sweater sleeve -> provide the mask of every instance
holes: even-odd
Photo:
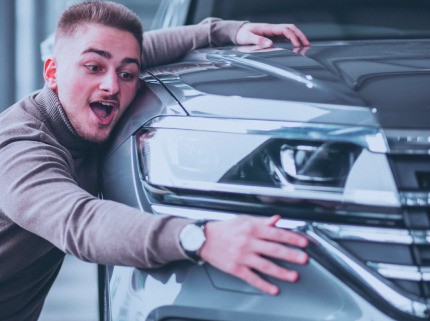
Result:
[[[179,244],[179,231],[190,221],[174,217],[148,214],[122,204],[96,198],[78,186],[71,173],[72,162],[60,145],[46,143],[41,140],[45,132],[36,130],[12,133],[0,142],[0,206],[0,214],[5,215],[25,230],[37,235],[48,241],[61,250],[84,260],[101,264],[127,265],[142,268],[150,268],[159,266],[169,262],[186,258]]]
[[[207,18],[199,24],[145,32],[143,38],[143,48],[142,67],[147,68],[172,62],[180,58],[190,51],[198,48],[222,46],[230,44],[236,44],[236,36],[239,29],[245,22],[241,21],[228,21],[215,18]]]

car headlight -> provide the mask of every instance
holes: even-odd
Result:
[[[377,128],[344,126],[320,124],[240,120],[188,117],[161,117],[144,126],[136,135],[142,176],[147,189],[162,191],[184,196],[192,191],[208,195],[253,195],[261,203],[273,201],[273,198],[286,200],[320,200],[354,204],[394,207],[400,206],[395,182],[385,155],[387,150],[384,138]]]
[[[428,317],[428,302],[404,293],[390,278],[390,273],[398,277],[400,271],[412,272],[413,277],[418,276],[419,268],[408,266],[403,270],[401,264],[388,264],[383,260],[389,257],[376,254],[380,249],[402,249],[413,243],[414,235],[422,235],[420,230],[412,232],[404,228],[404,211],[399,194],[405,196],[404,191],[399,193],[387,157],[389,150],[384,134],[376,127],[335,125],[311,123],[240,120],[176,116],[159,117],[144,126],[135,134],[142,184],[154,213],[180,216],[196,219],[229,219],[239,214],[262,215],[280,214],[282,218],[277,226],[296,229],[309,236],[312,241],[307,250],[311,257],[359,292],[370,301],[393,306],[400,311],[423,318]]]

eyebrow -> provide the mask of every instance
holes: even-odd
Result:
[[[82,52],[82,54],[89,53],[95,53],[106,59],[111,59],[112,57],[112,55],[107,51],[94,48],[88,48]],[[138,60],[139,59],[129,57],[125,57],[127,58],[122,59],[121,63],[124,64],[130,64],[134,63],[135,64],[140,68],[140,64]]]

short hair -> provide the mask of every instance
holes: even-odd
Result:
[[[72,36],[79,27],[81,25],[85,23],[96,23],[126,31],[131,33],[137,41],[142,53],[143,29],[139,17],[132,11],[123,5],[109,1],[95,0],[97,1],[87,1],[75,4],[66,9],[62,14],[58,22],[55,37],[54,44],[57,43],[57,40],[62,37]]]

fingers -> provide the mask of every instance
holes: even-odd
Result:
[[[308,244],[308,239],[300,234],[287,230],[280,228],[274,228],[275,224],[279,221],[280,217],[278,214],[267,219],[266,220],[267,225],[263,225],[259,224],[255,231],[257,238],[269,240],[275,242],[287,244],[295,246],[302,248],[306,247]],[[252,219],[259,219],[257,218],[249,218]]]
[[[291,32],[293,31],[289,29],[284,29],[283,32],[283,36],[284,34],[285,38],[289,39],[294,46],[295,47],[300,47],[300,43],[295,33]]]
[[[276,295],[279,293],[279,288],[261,277],[257,272],[288,282],[296,282],[300,275],[295,271],[290,270],[282,267],[265,258],[256,255],[254,256],[248,256],[245,264],[237,267],[237,269],[229,271],[229,272],[265,293]]]
[[[281,218],[281,216],[279,215],[274,215],[270,217],[267,220],[267,224],[268,226],[272,226],[272,227],[276,226],[276,224]]]
[[[281,244],[259,240],[254,240],[251,245],[254,252],[266,257],[269,257],[298,264],[306,264],[308,261],[308,255],[300,250],[291,248]]]
[[[237,277],[238,277],[246,282],[251,285],[265,293],[272,295],[277,295],[279,292],[279,288],[269,282],[265,280],[256,273],[248,268],[244,267],[243,270],[238,273]]]
[[[300,47],[300,45],[307,46],[310,44],[307,38],[299,28],[292,24],[293,25],[288,25],[284,28],[283,32],[284,36],[290,40],[293,44],[296,47]]]
[[[250,262],[249,265],[253,270],[263,273],[266,275],[285,281],[290,282],[295,282],[299,279],[299,274],[295,271],[290,270],[280,266],[267,259],[257,256],[254,258],[254,262]]]
[[[310,45],[310,43],[305,34],[298,28],[294,25],[292,26],[294,27],[293,29],[295,33],[298,37],[303,45],[304,46],[306,47]]]
[[[276,24],[254,23],[245,23],[239,30],[236,38],[237,44],[242,45],[251,45],[249,44],[257,45],[263,48],[271,47],[274,43],[266,37],[273,37],[275,36],[288,38],[295,47],[305,46],[309,46],[309,42],[307,38],[302,31],[293,24]]]

